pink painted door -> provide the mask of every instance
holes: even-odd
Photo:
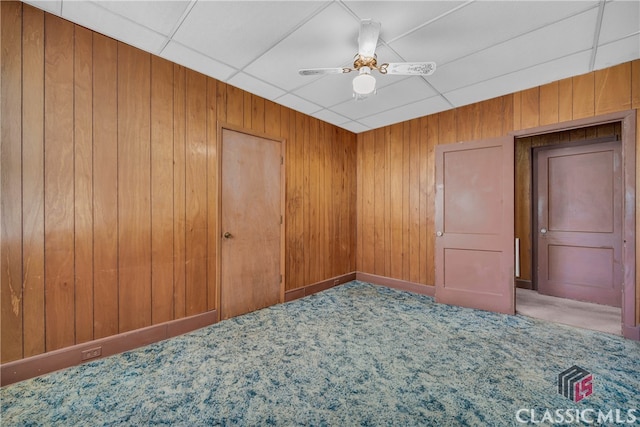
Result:
[[[622,186],[620,141],[609,142],[540,150],[536,152],[537,158],[537,279],[538,291],[544,294],[614,306],[621,307],[623,271],[622,264]]]
[[[510,314],[514,314],[514,177],[514,149],[512,136],[495,139],[436,146],[436,215],[435,219],[436,239],[435,258],[436,302],[444,303]]]

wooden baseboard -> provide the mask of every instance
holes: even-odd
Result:
[[[346,283],[356,279],[356,273],[352,272],[321,281],[310,285],[285,292],[285,302],[287,302],[300,298]]]
[[[533,290],[532,280],[515,279],[515,284],[516,288],[526,289],[531,290]]]
[[[217,319],[216,310],[151,326],[96,340],[0,365],[0,387],[48,373],[130,350],[170,338],[216,323]],[[94,354],[98,356],[90,357]]]
[[[358,280],[374,284],[388,287],[400,290],[407,291],[419,294],[431,296],[435,296],[435,287],[431,285],[425,285],[393,278],[371,274],[370,273],[356,272],[356,280]]]

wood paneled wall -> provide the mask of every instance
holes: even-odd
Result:
[[[357,234],[356,267],[360,271],[433,286],[435,269],[434,262],[434,145],[445,144],[501,136],[513,131],[632,109],[640,109],[640,59],[608,68],[467,106],[358,134],[357,173]],[[640,268],[636,268],[637,314],[640,323]],[[640,197],[636,197],[637,227],[640,231]],[[636,174],[636,186],[640,189],[640,174]],[[640,233],[637,233],[636,247],[640,247]],[[637,162],[640,166],[640,150],[636,150]],[[640,113],[637,132],[640,136]],[[525,215],[521,210],[515,215]]]
[[[356,135],[281,106],[106,37],[19,2],[1,2],[2,33],[1,120],[2,143],[1,362],[7,362],[131,330],[216,309],[217,170],[216,143],[218,122],[227,123],[286,139],[286,290],[293,289],[355,270]]]

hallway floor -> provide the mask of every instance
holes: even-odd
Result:
[[[522,315],[554,322],[608,333],[617,335],[621,335],[621,309],[614,307],[572,300],[539,294],[538,291],[516,288],[516,312]]]

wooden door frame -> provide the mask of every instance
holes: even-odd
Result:
[[[622,261],[624,270],[623,275],[622,330],[624,337],[640,341],[640,325],[636,325],[636,231],[635,227],[636,213],[636,110],[627,110],[625,111],[532,128],[511,132],[515,139],[588,127],[617,122],[621,122],[622,139],[621,143],[622,149],[623,201]]]
[[[285,178],[286,172],[285,165],[286,139],[223,122],[217,122],[217,138],[216,142],[217,164],[217,182],[215,198],[215,202],[217,207],[216,244],[216,313],[217,321],[221,320],[221,289],[222,285],[221,281],[222,275],[221,267],[222,229],[222,193],[223,131],[227,130],[245,134],[256,137],[276,141],[281,143],[280,152],[281,157],[280,178],[280,210],[282,219],[280,229],[280,268],[281,274],[279,302],[283,303],[285,299],[286,268],[285,263],[285,244],[286,240],[285,231],[286,217],[285,219],[286,182]]]

